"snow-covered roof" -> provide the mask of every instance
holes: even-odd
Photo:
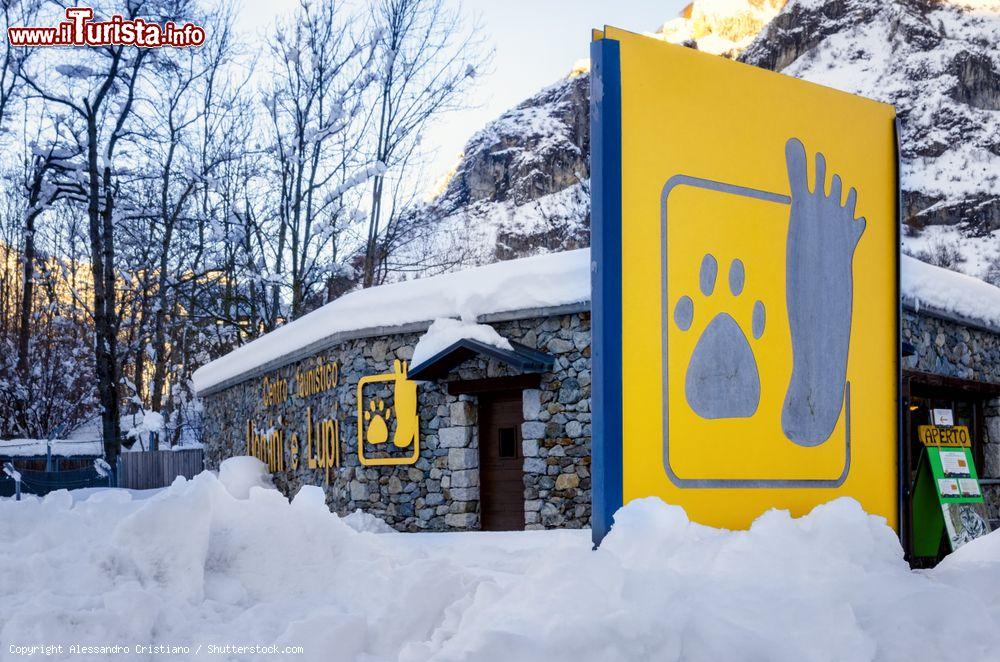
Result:
[[[353,292],[206,365],[195,372],[193,378],[196,390],[203,392],[287,357],[300,350],[339,334],[399,326],[412,323],[427,323],[440,318],[461,318],[469,322],[486,315],[589,302],[590,296],[590,257],[589,248],[508,261],[437,276],[391,284]],[[901,291],[904,302],[916,309],[950,315],[965,321],[1000,330],[1000,289],[976,278],[925,263],[904,254],[901,258]]]
[[[486,315],[562,306],[586,302],[590,299],[590,256],[588,248],[501,262],[457,272],[354,291],[211,362],[196,371],[193,376],[194,388],[200,393],[290,356],[297,350],[312,346],[338,334],[427,322],[440,318],[460,318],[471,321]]]
[[[1000,332],[1000,289],[977,278],[926,263],[907,255],[901,255],[901,292],[904,302],[917,310],[949,315],[968,322],[985,326]]]
[[[89,456],[102,456],[104,452],[103,442],[99,440],[63,439],[50,440],[38,439],[13,439],[11,440],[0,440],[0,457],[44,457],[47,453],[47,446],[51,443],[52,455],[64,457]]]

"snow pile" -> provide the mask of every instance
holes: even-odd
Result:
[[[220,467],[218,477],[219,481],[234,498],[245,499],[249,498],[251,490],[256,487],[263,488],[273,487],[270,474],[265,464],[253,457],[244,456],[230,458],[224,461]]]
[[[590,265],[589,250],[577,250],[497,263],[473,269],[352,292],[202,367],[193,374],[193,383],[199,392],[286,356],[293,351],[323,340],[334,334],[373,328],[431,321],[436,318],[457,317],[475,319],[482,315],[534,308],[556,306],[588,301],[590,296]]]
[[[155,643],[185,646],[232,643],[305,647],[296,660],[639,660],[886,660],[945,659],[960,641],[963,660],[990,660],[1000,641],[1000,533],[969,543],[934,571],[910,572],[893,532],[849,498],[832,502],[797,520],[778,510],[764,514],[749,531],[727,532],[690,523],[682,510],[653,499],[637,500],[618,513],[614,529],[599,550],[591,552],[588,531],[561,531],[516,533],[380,535],[356,531],[326,509],[321,488],[306,486],[290,503],[274,490],[254,486],[240,499],[208,471],[189,481],[180,480],[156,496],[138,500],[126,491],[107,490],[75,503],[67,491],[19,502],[0,500],[5,535],[0,541],[0,563],[8,580],[0,584],[0,638],[6,646],[39,643]],[[242,462],[240,486],[263,471]]]
[[[385,534],[383,533],[396,533],[396,531],[383,520],[369,513],[364,512],[357,508],[355,511],[342,518],[342,521],[356,531],[361,532]]]
[[[433,322],[426,333],[421,337],[415,347],[411,361],[411,366],[417,366],[459,341],[465,339],[472,339],[501,349],[512,350],[510,342],[489,325],[479,324],[472,320],[459,320],[448,318],[440,318]]]
[[[929,264],[907,255],[901,255],[901,289],[904,302],[910,305],[919,312],[923,309],[941,313],[945,313],[1000,329],[1000,289],[974,277]]]

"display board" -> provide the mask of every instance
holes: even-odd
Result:
[[[837,496],[851,496],[895,526],[898,520],[898,429],[899,421],[898,172],[894,108],[887,105],[619,29],[596,31],[592,45],[591,120],[594,378],[594,540],[606,534],[616,508],[639,497],[656,496],[684,507],[695,522],[742,529],[768,508],[788,508],[796,517]]]
[[[926,425],[918,427],[918,437],[925,447],[919,460],[912,504],[912,517],[913,555],[919,557],[936,557],[940,550],[942,534],[946,534],[950,550],[954,551],[964,544],[990,532],[989,521],[971,449],[971,438],[966,426],[948,426]]]

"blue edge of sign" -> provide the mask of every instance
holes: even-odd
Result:
[[[592,431],[592,533],[594,545],[598,545],[611,528],[614,514],[623,503],[622,428],[622,235],[621,202],[622,192],[620,43],[613,40],[601,39],[591,42],[591,105],[590,110],[592,183],[591,224],[592,296]]]
[[[590,100],[591,159],[592,361],[592,540],[597,546],[612,527],[614,513],[623,505],[622,310],[622,190],[621,75],[619,42],[608,39],[591,41],[591,81]],[[896,254],[896,293],[900,306],[896,313],[897,361],[897,460],[898,484],[897,511],[900,537],[906,544],[910,522],[904,507],[906,493],[903,471],[902,378],[900,259]],[[896,158],[896,236],[898,246],[902,214],[899,144],[900,126],[897,117],[894,123]]]

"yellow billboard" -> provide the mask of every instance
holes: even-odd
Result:
[[[592,202],[594,270],[594,529],[597,540],[607,531],[615,508],[636,498],[654,495],[684,507],[695,522],[742,529],[768,508],[784,508],[800,516],[818,504],[848,494],[896,527],[898,510],[898,174],[894,108],[888,105],[618,29],[606,28],[592,44]]]

